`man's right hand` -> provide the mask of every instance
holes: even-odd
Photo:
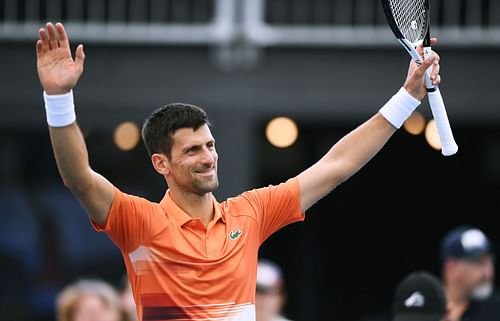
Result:
[[[57,22],[55,26],[49,22],[46,27],[39,30],[39,39],[36,44],[37,60],[37,69],[39,78],[42,86],[48,95],[53,95],[64,94],[70,91],[77,83],[83,71],[84,61],[85,57],[83,49],[83,45],[79,45],[76,51],[76,56],[74,61],[72,57],[69,43],[69,39],[63,25]]]

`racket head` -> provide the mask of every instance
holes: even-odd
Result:
[[[430,19],[429,0],[381,0],[388,23],[396,38],[401,39],[405,39],[409,42],[415,45],[419,42],[425,39],[429,29]]]

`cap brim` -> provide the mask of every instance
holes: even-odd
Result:
[[[472,261],[479,259],[482,256],[491,253],[489,247],[486,247],[486,248],[471,250],[468,254],[463,256],[462,259]]]
[[[277,292],[281,290],[279,288],[275,286],[271,286],[257,285],[256,288],[256,292],[259,293],[268,293]]]
[[[433,314],[404,314],[396,315],[393,319],[393,321],[439,321],[443,319],[444,315],[440,313],[435,313]]]

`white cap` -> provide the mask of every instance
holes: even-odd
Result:
[[[256,284],[258,289],[264,290],[269,289],[281,289],[283,285],[283,279],[281,270],[278,265],[268,260],[262,259],[258,261]]]

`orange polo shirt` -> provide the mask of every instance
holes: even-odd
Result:
[[[117,189],[106,224],[102,229],[93,223],[96,231],[105,231],[122,252],[137,307],[139,320],[208,320],[255,321],[255,305],[256,273],[259,247],[271,234],[287,224],[305,219],[300,207],[300,190],[297,178],[293,178],[282,184],[252,190],[220,203],[213,198],[214,218],[206,227],[200,219],[190,217],[177,205],[167,192],[160,203],[151,202],[146,199],[126,194]]]

